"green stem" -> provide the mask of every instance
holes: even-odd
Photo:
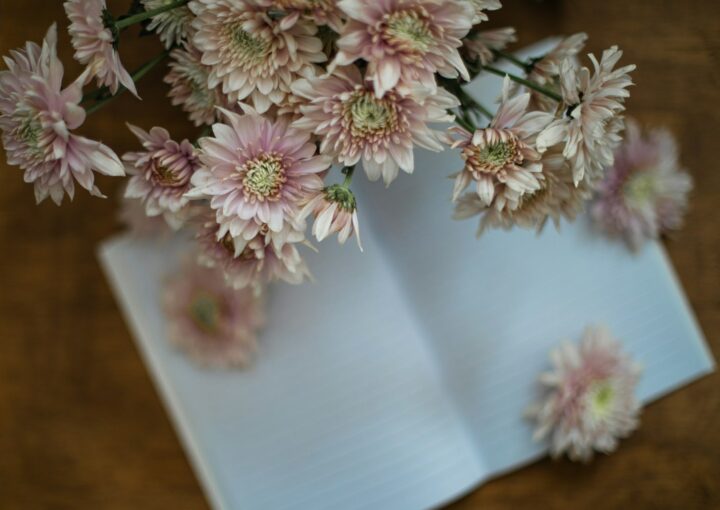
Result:
[[[499,50],[492,50],[496,57],[502,58],[507,60],[526,71],[532,67],[530,63],[524,61],[518,58],[512,54]]]
[[[134,82],[137,82],[144,76],[154,67],[169,55],[169,50],[166,50],[151,60],[144,64],[134,73],[131,76]],[[88,115],[97,111],[110,101],[128,89],[120,85],[116,94],[105,98],[97,102],[85,110]]]
[[[345,175],[345,178],[343,183],[343,187],[349,187],[350,184],[355,170],[355,165],[348,167],[344,167],[341,172]]]
[[[462,127],[471,133],[473,133],[478,129],[471,120],[467,118],[461,113],[460,113],[455,116],[455,122]]]
[[[166,12],[185,5],[190,1],[188,0],[177,0],[164,6],[148,11],[143,12],[115,21],[115,27],[119,30],[134,24],[138,23],[162,13]]]
[[[86,103],[89,101],[93,101],[102,98],[110,91],[106,86],[102,86],[87,93],[83,95],[81,100],[81,104]]]
[[[555,101],[562,102],[562,97],[558,94],[539,85],[533,82],[523,78],[506,72],[491,66],[484,66],[482,69],[502,77],[508,76],[512,80],[527,87],[545,95]]]

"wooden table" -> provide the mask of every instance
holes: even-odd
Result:
[[[58,208],[48,201],[36,208],[31,187],[23,183],[20,171],[5,164],[0,156],[0,466],[0,508],[119,508],[195,509],[208,507],[136,350],[95,258],[96,244],[117,230],[114,199],[100,200],[79,192],[74,202]],[[642,121],[669,126],[681,140],[684,163],[691,169],[697,184],[685,228],[667,246],[694,309],[715,353],[720,353],[720,229],[720,167],[716,154],[720,108],[720,3],[710,0],[591,0],[555,1],[505,0],[509,5],[493,16],[493,25],[516,24],[524,44],[548,35],[586,30],[593,52],[616,43],[626,50],[625,62],[638,63],[629,111]],[[642,427],[614,454],[586,466],[546,460],[487,484],[450,507],[455,510],[509,508],[720,508],[720,375],[714,374],[646,408]],[[135,145],[121,121],[129,120],[141,126],[172,125],[177,137],[197,134],[163,98],[165,89],[157,72],[141,83],[142,105],[125,96],[88,121],[82,130],[112,145],[120,153]],[[30,39],[38,42],[53,19],[66,26],[59,0],[0,0],[0,55]],[[134,68],[160,49],[146,38],[142,43],[122,41],[121,52],[128,68]],[[77,76],[80,67],[72,62],[67,33],[60,31],[61,56],[68,70],[66,81]],[[99,178],[100,187],[111,197],[116,195],[118,180]],[[108,2],[115,12],[122,12],[129,0]]]

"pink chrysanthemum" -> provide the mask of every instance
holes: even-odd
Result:
[[[211,368],[245,367],[252,359],[257,349],[257,333],[265,325],[264,298],[250,289],[236,290],[226,285],[221,271],[200,266],[191,261],[183,265],[181,271],[166,282],[162,302],[167,321],[167,339],[200,365]]]
[[[397,176],[399,169],[411,174],[414,168],[413,145],[441,152],[444,133],[431,129],[428,123],[452,121],[452,116],[448,115],[447,110],[459,104],[456,98],[440,87],[435,94],[417,90],[415,94],[405,96],[391,90],[382,98],[376,97],[368,83],[364,82],[357,67],[351,67],[336,69],[333,75],[309,80],[298,80],[293,86],[293,93],[307,100],[307,104],[300,106],[302,117],[294,122],[293,126],[310,131],[321,137],[320,153],[333,156],[341,165],[352,166],[362,160],[364,170],[371,180],[376,180],[382,176],[386,184],[390,184]]]
[[[170,48],[176,45],[182,44],[188,41],[191,31],[191,23],[194,17],[188,6],[184,5],[153,16],[151,22],[148,24],[147,29],[156,32],[166,48]],[[141,0],[146,11],[150,11],[170,5],[177,0]]]
[[[190,193],[191,197],[210,198],[210,207],[216,211],[218,222],[225,226],[233,237],[247,239],[257,233],[259,228],[266,225],[272,233],[281,233],[287,226],[292,226],[301,202],[322,189],[322,180],[318,174],[328,169],[331,163],[329,157],[316,155],[316,146],[311,142],[308,134],[289,128],[286,122],[281,120],[273,122],[254,113],[240,115],[227,111],[223,111],[230,124],[213,124],[214,136],[200,139],[202,168],[193,175],[192,182],[194,188]]]
[[[523,194],[514,209],[507,207],[501,208],[485,205],[476,192],[470,192],[461,196],[456,205],[454,219],[462,220],[477,215],[482,215],[476,235],[479,237],[489,228],[508,230],[515,227],[533,230],[542,231],[548,220],[552,220],[556,228],[559,228],[562,217],[572,222],[584,209],[586,203],[591,196],[591,190],[587,183],[581,182],[578,186],[574,185],[571,167],[562,155],[559,149],[555,148],[543,154],[542,160],[543,172],[539,190]]]
[[[620,345],[605,328],[588,327],[579,345],[567,343],[550,353],[555,370],[541,375],[540,380],[550,391],[540,402],[529,408],[528,415],[538,423],[534,438],[538,440],[549,437],[551,454],[554,458],[566,453],[571,460],[590,461],[595,451],[608,454],[617,448],[618,439],[626,437],[638,427],[638,418],[641,407],[634,394],[641,370],[622,349]]]
[[[338,233],[338,242],[343,245],[354,233],[357,240],[358,246],[362,252],[357,213],[356,200],[354,194],[345,186],[336,184],[326,188],[311,199],[299,213],[299,218],[304,219],[311,214],[316,217],[311,231],[316,238],[320,242],[333,233]]]
[[[187,206],[189,199],[184,195],[190,188],[192,176],[199,167],[198,157],[192,144],[187,139],[180,142],[173,141],[166,129],[154,126],[149,133],[128,123],[129,129],[136,135],[143,146],[144,150],[139,152],[131,152],[124,154],[122,159],[126,162],[126,170],[131,176],[125,194],[127,198],[137,198],[143,201],[148,216],[164,215],[171,226],[181,226],[182,209]]]
[[[217,267],[221,269],[229,285],[238,289],[250,286],[258,288],[269,282],[280,280],[293,284],[298,284],[311,275],[295,246],[304,239],[304,232],[287,227],[281,236],[271,236],[266,224],[261,228],[257,235],[249,240],[235,239],[227,232],[223,234],[222,227],[213,219],[208,219],[199,231],[197,237],[200,248],[199,262],[208,267]]]
[[[460,147],[465,166],[456,176],[452,200],[456,200],[472,181],[476,186],[476,192],[484,204],[488,206],[492,204],[499,209],[507,207],[515,209],[522,195],[540,190],[543,170],[540,153],[533,147],[536,135],[554,119],[550,114],[536,111],[528,113],[527,109],[530,99],[530,93],[523,93],[510,98],[510,81],[507,77],[504,83],[502,101],[496,114],[487,128],[478,129],[472,134],[462,128],[452,128],[459,138],[452,147]]]
[[[449,78],[457,78],[458,74],[468,81],[469,76],[458,50],[471,27],[474,13],[470,2],[430,0],[341,0],[337,3],[350,19],[345,26],[337,43],[338,52],[330,68],[349,65],[361,58],[368,62],[367,77],[372,80],[377,97],[382,97],[401,83],[408,88],[418,84],[433,91],[436,87],[435,72]]]
[[[234,107],[222,92],[221,86],[209,87],[208,80],[211,69],[207,66],[201,63],[201,54],[195,47],[189,46],[185,49],[175,49],[170,54],[171,60],[169,64],[170,72],[165,76],[164,81],[172,87],[168,95],[173,105],[179,106],[189,114],[189,118],[196,126],[214,124],[220,117],[218,106],[232,110]]]
[[[616,122],[624,108],[624,101],[629,95],[628,87],[633,84],[628,73],[635,69],[635,64],[613,69],[623,54],[616,46],[604,51],[599,63],[593,54],[589,55],[594,67],[594,74],[586,67],[579,68],[572,59],[564,59],[560,65],[560,74],[563,103],[560,107],[562,116],[550,124],[538,137],[538,146],[541,151],[561,142],[564,146],[563,155],[572,163],[574,179],[576,184],[586,177],[592,180],[597,179],[604,168],[612,164],[613,152],[620,140],[618,134],[623,124]]]
[[[312,20],[312,22],[319,26],[327,25],[335,31],[340,32],[343,24],[340,11],[335,0],[269,0],[270,7],[291,13],[298,12]]]
[[[193,0],[188,6],[197,16],[191,25],[196,31],[193,37],[193,43],[202,53],[201,61],[210,67],[208,87],[212,88],[221,83],[223,92],[235,100],[243,101],[250,98],[255,109],[262,114],[273,104],[282,104],[290,90],[290,84],[299,77],[315,75],[315,63],[324,62],[327,58],[322,49],[322,42],[316,37],[317,27],[309,21],[300,18],[299,12],[277,19],[269,17],[265,7],[258,2],[250,0]]]
[[[655,129],[644,136],[637,122],[628,119],[625,141],[616,152],[613,166],[607,169],[604,179],[598,184],[596,197],[591,209],[592,218],[599,227],[610,235],[623,237],[631,248],[637,251],[647,239],[654,239],[666,231],[680,228],[687,205],[689,192],[692,188],[692,177],[680,166],[676,142],[670,132],[664,129]]]
[[[134,81],[122,64],[119,55],[114,46],[114,35],[111,28],[107,26],[106,20],[110,19],[105,0],[69,0],[64,3],[65,10],[70,22],[69,31],[75,51],[75,59],[88,66],[92,75],[96,76],[99,85],[108,87],[114,95],[117,91],[120,84],[138,97]]]
[[[28,42],[25,49],[18,49],[5,59],[8,70],[0,72],[0,128],[8,163],[24,169],[24,181],[34,184],[35,196],[38,203],[49,196],[59,206],[66,192],[72,200],[74,193],[74,179],[94,196],[103,196],[94,184],[94,171],[107,175],[124,176],[123,164],[108,146],[70,132],[81,126],[87,115],[81,106],[83,75],[67,87],[62,90],[63,67],[56,54],[57,31],[53,24],[48,31],[41,48],[37,44]]]
[[[515,29],[512,27],[504,27],[506,28],[493,29],[474,32],[464,40],[464,50],[471,61],[475,61],[484,66],[494,61],[495,59],[494,51],[504,50],[508,44],[516,42],[517,38]]]

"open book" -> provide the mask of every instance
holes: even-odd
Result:
[[[434,507],[460,496],[483,481],[542,456],[547,446],[531,441],[532,427],[523,418],[524,409],[537,395],[536,375],[548,368],[547,353],[558,341],[577,338],[588,323],[605,323],[645,367],[638,393],[648,402],[713,369],[712,359],[661,246],[651,243],[638,255],[592,234],[584,218],[555,232],[551,227],[539,236],[527,231],[491,232],[476,240],[476,221],[451,221],[451,181],[446,178],[462,164],[457,154],[449,151],[443,154],[417,153],[415,175],[402,175],[388,188],[365,180],[361,172],[356,179],[364,254],[351,242],[341,248],[332,238],[322,244],[319,254],[306,254],[317,283],[298,286],[276,285],[270,292],[267,329],[262,333],[257,361],[249,370],[233,372],[202,371],[172,349],[165,339],[165,327],[159,301],[162,279],[175,268],[188,243],[180,238],[159,244],[120,237],[103,244],[100,256],[140,348],[212,504],[219,509],[413,509]],[[491,78],[475,83],[470,90],[486,104],[493,104],[502,80]]]

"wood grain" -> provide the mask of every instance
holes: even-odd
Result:
[[[20,171],[5,165],[0,153],[0,447],[0,508],[95,508],[194,509],[208,508],[95,259],[96,244],[117,230],[114,199],[98,200],[79,192],[74,202],[58,208],[48,202],[35,206],[31,187],[23,183]],[[643,122],[667,125],[680,137],[684,160],[697,182],[686,228],[668,243],[669,251],[694,309],[715,353],[720,353],[720,236],[717,208],[720,203],[720,173],[715,153],[720,113],[720,3],[709,0],[594,0],[552,1],[506,0],[506,7],[494,15],[492,25],[516,24],[524,44],[548,35],[587,30],[593,52],[616,43],[627,51],[624,61],[638,64],[629,111]],[[720,375],[714,374],[646,408],[641,429],[614,455],[585,466],[546,460],[486,484],[449,508],[454,510],[520,508],[642,508],[693,509],[720,508]],[[171,125],[178,136],[192,136],[197,132],[163,98],[166,90],[156,72],[140,83],[141,106],[128,96],[117,100],[100,115],[91,117],[82,130],[122,151],[134,146],[131,135],[120,122],[127,120],[142,126]],[[66,25],[60,0],[0,0],[0,55],[28,40],[39,41],[52,20]],[[161,48],[153,40],[129,41],[120,48],[127,67],[133,69]],[[60,44],[69,79],[77,75],[80,67],[72,62],[68,36],[61,29]],[[100,177],[100,187],[112,198],[119,183]],[[128,1],[109,1],[115,12],[122,12]]]

